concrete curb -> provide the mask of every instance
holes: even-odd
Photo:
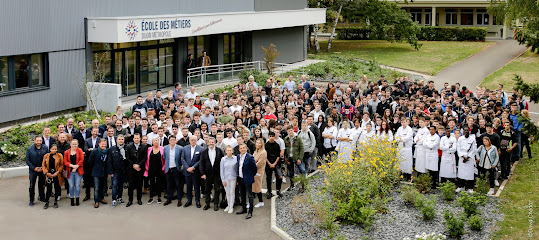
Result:
[[[5,168],[0,168],[0,179],[14,178],[15,177],[28,176],[28,167],[26,166],[21,166],[23,167]]]
[[[288,240],[294,240],[294,238],[293,238],[283,230],[278,227],[277,228],[276,219],[276,200],[278,196],[273,196],[271,199],[271,221],[270,219],[271,225],[271,231],[272,231],[278,235],[281,239]],[[312,173],[307,175],[309,178],[320,172],[320,170],[316,170]],[[282,193],[287,192],[289,188],[286,188],[286,189],[282,191]],[[297,184],[298,183],[294,184],[297,185]]]
[[[506,185],[511,177],[511,174],[508,179],[504,180],[500,185],[495,195],[492,195],[492,197],[500,197],[500,196],[502,192],[505,188]],[[517,168],[516,167],[520,161],[516,161],[513,165],[511,169],[511,172],[515,172],[513,171]]]

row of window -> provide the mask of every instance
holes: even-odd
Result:
[[[411,9],[410,12],[412,16],[412,20],[416,22],[421,25],[426,25],[431,25],[432,11],[431,9],[425,9],[424,16],[425,14],[424,24],[422,22],[422,9]],[[474,25],[473,18],[473,9],[460,9],[461,23],[460,25]],[[458,13],[457,9],[445,9],[445,25],[458,25],[457,18]],[[489,25],[489,15],[485,9],[476,9],[476,25]],[[494,24],[496,24],[496,20],[494,18]]]
[[[28,55],[23,55],[0,57],[0,94],[14,90],[27,89],[34,87],[40,87],[47,86],[48,82],[47,80],[48,76],[48,58],[47,54],[32,54]]]

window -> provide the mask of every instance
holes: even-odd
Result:
[[[431,15],[432,17],[431,13],[432,14],[431,12],[426,12],[425,15],[425,20],[424,22],[426,26],[430,26],[431,24],[431,17],[432,19]]]
[[[410,12],[412,16],[412,20],[418,24],[421,24],[422,23],[421,18],[422,20],[422,10],[420,9],[411,9]]]
[[[476,16],[477,21],[477,25],[489,25],[489,15],[486,10],[487,9],[477,9],[477,18]]]
[[[461,9],[461,25],[473,25],[473,9]]]
[[[27,89],[35,87],[42,87],[47,85],[48,69],[48,63],[47,54],[31,54],[29,55],[21,55],[4,57],[0,57],[0,94],[14,90]]]
[[[234,63],[238,63],[242,61],[242,51],[241,53],[242,47],[242,33],[236,33],[232,34],[224,34],[223,39],[223,43],[224,47],[223,54],[224,55],[223,62],[225,64]]]
[[[446,25],[456,25],[457,23],[457,13],[456,9],[447,9],[445,10],[446,20]]]

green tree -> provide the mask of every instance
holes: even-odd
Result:
[[[489,12],[493,14],[497,19],[497,23],[499,24],[503,22],[506,26],[511,26],[514,30],[514,38],[521,44],[531,47],[531,51],[539,54],[539,0],[491,0],[491,5],[489,8]]]
[[[530,102],[536,103],[539,102],[539,84],[533,84],[525,83],[521,77],[516,73],[513,79],[516,83],[514,88],[519,92],[524,95],[530,97]],[[539,139],[539,127],[530,119],[523,116],[519,112],[519,120],[523,125],[521,131],[532,137],[532,142],[533,142]]]

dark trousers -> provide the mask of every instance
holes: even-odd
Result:
[[[200,203],[200,187],[199,189],[200,181],[200,175],[196,173],[192,173],[188,176],[185,176],[187,188],[187,201],[191,203],[192,201],[192,196],[193,186],[195,190],[195,201],[198,203]]]
[[[520,149],[520,155],[521,159],[523,156],[523,152],[525,146],[528,156],[528,158],[532,159],[532,153],[530,145],[529,136],[523,133],[522,132],[521,139],[521,144],[522,142]]]
[[[45,178],[44,174],[40,172],[35,172],[33,169],[29,171],[29,179],[30,183],[29,188],[29,197],[31,202],[33,202],[35,198],[35,191],[36,181],[37,179],[37,183],[39,198],[40,200],[45,201],[45,188],[44,190],[45,182]]]
[[[61,190],[61,185],[60,187],[58,176],[53,178],[52,178],[48,181],[46,185],[47,187],[45,199],[45,202],[49,202],[52,192],[52,188],[54,187],[55,192],[55,196],[60,196]],[[57,197],[54,197],[55,202],[57,201]]]
[[[213,176],[206,174],[205,185],[205,203],[206,205],[210,205],[211,195],[210,197],[211,193],[212,188],[213,188],[214,206],[218,206],[220,193],[222,192],[222,184],[221,180],[219,176]]]
[[[166,175],[167,189],[167,201],[171,201],[173,196],[175,190],[177,193],[178,201],[181,201],[183,194],[184,183],[183,174],[176,168],[170,168],[167,173]]]
[[[247,210],[246,204],[246,200],[248,196],[250,206],[249,207],[248,212],[251,213],[253,212],[254,202],[254,195],[252,191],[252,184],[245,184],[244,179],[239,177],[237,179],[238,186],[239,190],[240,190],[242,210]]]
[[[439,175],[439,171],[433,171],[429,170],[429,174],[431,175],[432,179],[432,188],[435,189],[437,188],[438,184]]]
[[[474,189],[474,180],[466,180],[458,178],[457,177],[458,187],[468,189]]]
[[[89,166],[89,162],[87,165],[87,161],[85,161],[83,167],[85,173],[83,176],[85,191],[86,196],[90,196],[91,191],[91,187],[93,187],[94,183],[94,179],[92,175],[91,177],[92,170]]]
[[[455,183],[455,178],[447,178],[441,177],[441,179],[440,183],[444,183],[448,181],[454,183]]]
[[[137,192],[137,200],[141,200],[142,196],[143,177],[141,172],[136,171],[129,174],[129,186],[128,190],[129,202],[133,202],[134,192],[135,189]],[[135,170],[130,170],[133,171]]]
[[[164,174],[161,169],[154,169],[156,170],[151,169],[148,173],[149,178],[150,190],[150,198],[152,198],[156,195],[159,199],[161,197],[162,187],[163,182],[164,178]]]
[[[273,173],[275,173],[276,181],[276,190],[279,191],[281,190],[282,180],[283,174],[282,176],[281,168],[281,164],[277,164],[276,163],[275,168],[270,168],[267,164],[265,170],[266,174],[266,178],[268,193],[271,193],[272,191],[272,177]]]
[[[489,169],[481,168],[483,167],[478,167],[479,174],[482,179],[487,172],[488,172],[488,178],[490,186],[490,188],[494,188],[495,186],[495,169],[493,168]]]
[[[105,176],[101,177],[93,177],[94,181],[94,202],[99,202],[104,199],[104,195],[107,190],[106,184],[107,178],[106,174]]]
[[[511,153],[507,152],[507,150],[505,149],[503,149],[499,152],[501,152],[499,160],[500,160],[501,170],[501,177],[504,178],[508,178],[510,173],[511,163]]]

